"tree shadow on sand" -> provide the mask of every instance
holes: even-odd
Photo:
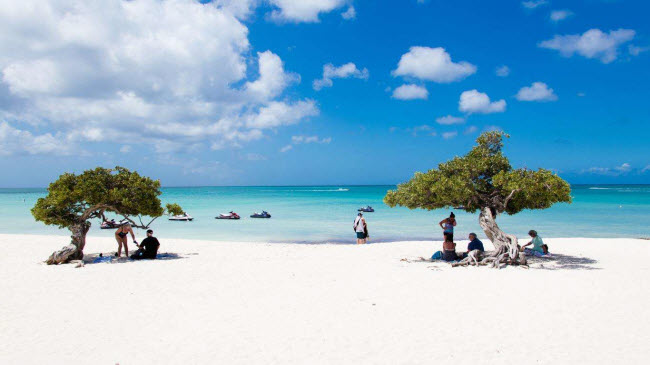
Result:
[[[560,254],[553,253],[550,257],[528,257],[529,269],[554,270],[600,270],[600,268],[593,266],[598,263],[598,261],[587,257],[583,257]]]
[[[83,262],[84,260],[84,265],[103,264],[112,264],[135,263],[142,262],[161,261],[183,259],[188,258],[185,256],[193,254],[188,254],[184,256],[174,253],[164,252],[166,253],[159,253],[155,260],[149,259],[134,260],[123,256],[119,258],[109,254],[100,256],[100,253],[88,254],[84,255]]]

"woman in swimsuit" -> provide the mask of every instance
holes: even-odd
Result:
[[[125,254],[127,258],[128,256],[127,234],[131,234],[134,243],[137,245],[137,242],[133,231],[131,225],[128,223],[119,227],[115,233],[115,237],[118,243],[118,250],[116,254],[117,258],[121,256],[122,246],[124,246]]]
[[[439,222],[440,227],[443,229],[443,234],[445,237],[450,236],[450,238],[453,242],[453,238],[454,228],[456,226],[456,222],[454,213],[452,212],[448,218],[446,218]]]
[[[445,233],[445,240],[443,243],[443,251],[442,260],[447,261],[455,261],[460,259],[455,250],[456,246],[456,245],[453,241],[451,234]]]

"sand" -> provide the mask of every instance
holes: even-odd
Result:
[[[428,257],[441,246],[440,242],[399,242],[364,245],[311,245],[215,242],[161,239],[161,252],[176,252],[180,258],[154,261],[89,264],[77,269],[72,265],[48,266],[39,262],[67,242],[64,237],[0,235],[0,286],[0,364],[159,364],[163,363],[224,364],[454,364],[495,363],[506,364],[609,363],[645,363],[650,355],[650,284],[650,241],[627,239],[546,239],[556,258],[536,261],[529,269],[510,267],[499,270],[484,267],[452,268],[447,264],[416,261],[421,256]],[[109,238],[89,238],[85,254],[115,252],[116,244]]]

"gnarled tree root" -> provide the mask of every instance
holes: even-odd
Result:
[[[79,260],[83,259],[83,253],[78,250],[77,246],[73,245],[74,244],[70,244],[57,251],[53,252],[50,256],[45,262],[49,265],[66,263],[72,260]]]
[[[497,250],[490,252],[483,252],[476,250],[469,252],[468,256],[460,261],[451,264],[452,267],[461,266],[488,266],[494,268],[501,268],[510,265],[517,265],[528,268],[526,258],[523,253],[519,252],[517,247],[514,255],[512,254],[510,249],[504,245],[499,247]]]

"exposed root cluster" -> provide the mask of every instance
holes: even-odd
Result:
[[[498,249],[490,252],[483,252],[476,250],[469,252],[468,256],[460,261],[451,264],[452,267],[461,266],[488,266],[494,268],[501,268],[510,265],[517,265],[528,269],[526,257],[523,252],[519,252],[519,249],[509,250],[506,246],[502,246]]]

